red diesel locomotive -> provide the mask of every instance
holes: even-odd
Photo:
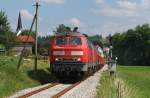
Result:
[[[50,67],[52,74],[53,74],[57,76],[70,75],[74,74],[83,75],[88,74],[95,71],[104,65],[105,62],[104,59],[103,53],[100,47],[98,46],[95,47],[83,34],[76,32],[70,32],[72,33],[61,34],[57,34],[53,36],[52,36],[50,52]]]

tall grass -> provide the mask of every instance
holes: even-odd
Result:
[[[34,61],[32,59],[29,61],[23,61],[23,65],[22,63],[21,67],[19,71],[17,71],[17,66],[18,58],[16,57],[0,56],[0,98],[2,98],[10,95],[14,93],[19,90],[30,87],[36,86],[41,84],[45,82],[46,80],[44,82],[44,79],[49,79],[49,73],[47,69],[49,67],[48,64],[41,61],[38,62],[38,69],[37,73],[34,73],[33,69],[34,65],[33,67]]]
[[[96,98],[136,98],[137,94],[137,91],[134,86],[129,86],[127,83],[117,76],[117,77],[114,76],[109,74],[108,70],[107,72],[105,72],[103,73],[101,78],[100,79],[99,86],[98,84],[97,90],[97,94]]]
[[[116,78],[110,76],[109,73],[110,72],[104,72],[103,74],[102,72],[102,77],[100,79],[99,86],[98,84],[97,90],[97,94],[96,98],[116,98],[117,95],[116,90],[114,83],[114,79]]]
[[[135,88],[134,87],[130,87],[126,84],[127,83],[122,80],[123,79],[116,78],[114,82],[115,84],[116,92],[117,94],[116,98],[135,98],[135,97],[137,93]]]

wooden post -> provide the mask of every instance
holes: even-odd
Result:
[[[35,64],[34,69],[36,72],[37,68],[37,60],[38,56],[36,55],[38,55],[37,51],[38,39],[38,9],[40,5],[39,6],[38,2],[35,3],[37,4],[33,6],[36,6],[36,12],[35,17],[36,15],[35,26],[35,31],[36,35],[35,42]]]
[[[31,33],[33,26],[36,20],[35,28],[36,34],[36,36],[35,41],[36,39],[35,46],[35,64],[34,69],[37,70],[37,46],[38,32],[38,8],[40,5],[39,6],[38,2],[35,3],[37,4],[33,6],[36,6],[36,12],[33,19],[30,29],[29,33]],[[21,63],[24,53],[26,47],[26,43],[24,43],[24,46],[22,52],[21,50],[21,54],[17,65],[17,70],[19,70]],[[28,36],[25,42],[29,39],[29,34]]]

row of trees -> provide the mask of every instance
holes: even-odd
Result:
[[[113,54],[117,56],[119,58],[118,62],[121,64],[130,65],[150,65],[150,59],[149,61],[150,57],[150,26],[147,24],[142,24],[144,25],[139,25],[135,27],[137,28],[127,30],[126,32],[117,33],[113,35],[113,40],[112,38],[113,46]]]

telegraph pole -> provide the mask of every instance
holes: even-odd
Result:
[[[109,35],[109,39],[110,51],[110,56],[112,59],[112,47],[113,49],[112,42],[112,37],[110,33]]]
[[[37,51],[37,47],[38,43],[37,45],[38,39],[38,9],[40,5],[39,5],[37,1],[35,5],[32,6],[36,6],[35,20],[35,31],[36,35],[35,40],[35,64],[34,69],[36,72],[37,68],[37,59],[38,58],[37,54],[38,56]]]
[[[35,58],[34,56],[35,60],[35,64],[34,69],[36,72],[37,68],[37,47],[38,33],[38,9],[40,5],[39,5],[37,1],[35,5],[32,6],[36,6],[36,12],[33,19],[30,29],[29,33],[31,32],[34,24],[35,22],[35,31],[36,35],[35,40]],[[26,46],[25,44],[27,43],[24,43],[24,46],[22,52],[21,50],[21,54],[17,65],[17,69],[19,70],[21,63],[24,53]],[[29,37],[29,35],[28,36],[25,42],[30,38]],[[1,27],[1,26],[0,25],[0,27]]]

